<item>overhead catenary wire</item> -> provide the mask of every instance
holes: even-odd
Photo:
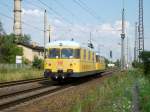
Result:
[[[73,17],[73,19],[76,18],[76,20],[81,21],[83,24],[87,24],[85,22],[80,19],[82,18],[77,18],[80,16],[76,16],[71,10],[67,8],[58,0],[54,0],[55,3],[63,9],[65,10],[63,11],[65,11]]]
[[[0,5],[6,8],[6,10],[10,12],[12,10],[7,7],[11,7],[11,6],[2,2],[1,4],[0,2]]]
[[[23,21],[22,20],[22,24],[27,25],[25,26],[29,26],[36,30],[40,31],[44,31],[36,26],[34,26]],[[13,21],[13,17],[8,16],[0,12],[0,15]]]
[[[69,14],[73,17],[75,17],[75,15],[68,9],[61,3],[59,2],[61,1],[54,0],[55,3],[63,9]]]
[[[65,18],[59,13],[51,7],[44,2],[40,0],[38,0],[39,2],[40,3],[45,6],[54,13],[58,16],[60,17],[65,21],[71,25],[73,25],[73,23],[67,19]]]
[[[84,2],[82,0],[78,0],[79,2],[87,8],[87,11],[88,9],[90,13],[91,12],[99,21],[100,19],[100,17],[95,14],[97,13]]]
[[[89,10],[88,8],[79,1],[75,0],[72,1],[76,4],[86,12],[99,22],[100,20],[97,16],[90,11]]]
[[[30,1],[26,0],[27,1],[23,1],[28,3],[26,4],[29,4],[37,8],[38,9],[42,10],[43,12],[46,8],[41,7],[34,3]],[[54,17],[58,19],[58,20],[62,20],[58,15]],[[47,10],[47,12],[50,16],[52,12],[50,13],[51,10]]]

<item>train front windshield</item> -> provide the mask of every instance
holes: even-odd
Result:
[[[71,58],[80,58],[80,49],[76,49],[66,48],[61,49],[55,48],[51,48],[53,49],[49,49],[48,59],[49,58],[68,58],[66,59]]]
[[[61,58],[73,58],[73,49],[62,49],[61,52]]]
[[[54,49],[50,49],[49,52],[48,57],[51,58],[60,58],[60,49],[52,48]]]

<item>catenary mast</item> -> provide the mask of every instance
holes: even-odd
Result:
[[[138,33],[139,45],[139,49],[138,47],[139,51],[139,56],[141,52],[144,51],[144,29],[143,16],[143,0],[139,0],[139,21],[138,26],[139,24],[138,29]]]

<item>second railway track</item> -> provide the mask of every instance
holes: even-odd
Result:
[[[33,89],[33,91],[29,90],[27,93],[27,91],[24,93],[18,95],[18,93],[16,94],[10,95],[6,97],[5,95],[5,97],[1,97],[0,102],[0,110],[6,109],[8,108],[24,102],[31,100],[35,98],[43,96],[57,91],[68,87],[70,86],[68,85],[64,86],[57,86],[47,87],[39,88],[36,90]]]
[[[0,88],[12,86],[22,84],[30,83],[40,81],[42,81],[47,80],[45,78],[41,77],[42,78],[37,78],[25,80],[20,80],[16,81],[6,82],[0,83]]]

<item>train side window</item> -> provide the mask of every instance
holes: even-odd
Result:
[[[74,57],[76,58],[80,58],[80,49],[75,49],[74,52]]]
[[[86,50],[84,48],[84,60],[86,60]]]
[[[96,55],[96,62],[99,62],[99,57],[100,56]]]
[[[94,61],[94,53],[92,51],[92,61]]]
[[[90,60],[90,50],[88,53],[88,60]]]

